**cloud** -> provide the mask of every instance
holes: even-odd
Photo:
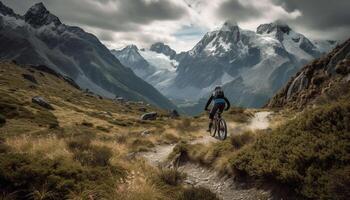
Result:
[[[289,23],[306,31],[312,33],[311,35],[322,37],[326,37],[338,39],[347,39],[350,35],[350,14],[349,10],[350,6],[350,0],[338,0],[334,1],[324,0],[309,0],[305,1],[295,0],[274,0],[274,3],[281,6],[288,11],[298,11],[303,14],[295,20],[290,20]]]
[[[278,20],[290,20],[295,19],[301,15],[301,14],[298,10],[294,10],[288,11],[280,5],[276,5],[270,0],[258,0],[260,1],[252,0],[224,0],[220,5],[216,11],[222,20],[236,21],[239,25],[249,29],[255,29],[259,24],[271,22]]]
[[[178,51],[191,49],[203,36],[207,32],[218,28],[225,20],[235,21],[244,29],[255,30],[258,25],[278,20],[285,21],[298,31],[312,38],[343,39],[349,36],[350,28],[349,23],[350,15],[348,11],[350,0],[338,0],[331,2],[327,0],[205,0],[58,0],[2,0],[2,2],[22,14],[34,3],[42,1],[51,12],[59,17],[61,21],[69,25],[79,26],[96,35],[106,45],[110,48],[117,48],[129,44],[135,44],[141,47],[149,47],[152,43],[160,41],[168,44]]]

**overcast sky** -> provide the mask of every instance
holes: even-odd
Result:
[[[30,6],[37,2],[43,2],[48,9],[60,18],[63,23],[82,27],[87,31],[95,34],[108,48],[119,48],[129,44],[135,44],[141,47],[146,47],[155,42],[161,41],[168,44],[177,51],[189,50],[199,41],[206,32],[216,29],[228,20],[237,22],[240,28],[254,30],[260,24],[281,20],[286,22],[295,30],[313,39],[324,39],[343,40],[350,36],[350,0],[336,0],[332,1],[326,0],[0,0],[20,14],[24,14]]]

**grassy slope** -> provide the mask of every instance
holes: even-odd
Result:
[[[346,199],[350,194],[349,188],[350,184],[350,114],[350,84],[339,82],[330,90],[315,100],[316,105],[301,112],[293,110],[276,110],[271,123],[271,130],[254,132],[247,131],[239,135],[235,135],[223,142],[212,144],[199,144],[193,145],[183,144],[178,146],[174,151],[185,153],[189,160],[214,168],[224,174],[241,177],[250,177],[276,183],[290,190],[302,199]]]
[[[186,130],[195,130],[197,125],[188,123],[186,119],[174,120],[167,117],[165,112],[149,106],[131,102],[125,103],[116,103],[107,99],[101,99],[97,96],[80,91],[53,75],[32,69],[24,66],[20,67],[11,63],[0,63],[0,198],[11,199],[87,199],[91,197],[95,199],[177,199],[194,199],[202,189],[187,189],[179,185],[182,176],[179,172],[159,169],[147,166],[142,159],[132,157],[134,152],[146,151],[158,144],[175,142],[194,138],[196,134],[191,134]],[[142,121],[138,118],[143,113],[138,109],[142,107],[150,111],[157,111],[161,116],[155,121]],[[52,104],[55,110],[48,110],[32,103],[31,98],[38,95],[42,96]],[[35,77],[39,84],[35,84],[23,78],[21,74],[29,74]],[[147,137],[140,134],[146,129],[151,133]],[[216,199],[211,195],[206,195],[212,199]]]

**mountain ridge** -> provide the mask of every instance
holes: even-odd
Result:
[[[264,24],[258,26],[256,31],[245,30],[240,28],[236,23],[229,22],[225,22],[222,27],[217,30],[206,33],[202,39],[189,51],[176,54],[173,58],[179,63],[171,77],[161,91],[164,95],[173,100],[188,101],[195,102],[188,109],[197,113],[202,110],[204,99],[215,85],[223,85],[230,100],[238,106],[251,107],[261,107],[298,71],[301,66],[325,53],[337,43],[330,41],[318,41],[317,43],[296,32],[286,24],[279,22]],[[152,82],[149,77],[141,77],[148,82]]]
[[[350,85],[350,38],[348,40],[334,48],[330,53],[304,66],[296,75],[292,77],[282,89],[273,97],[271,99],[266,106],[270,108],[283,107],[287,107],[299,109],[302,109],[309,105],[315,105],[321,96],[334,96],[333,98],[338,98],[333,94],[337,90],[343,90]],[[342,96],[337,94],[335,95]]]
[[[0,59],[5,60],[14,60],[21,64],[44,65],[48,66],[58,72],[72,78],[78,85],[84,89],[86,88],[100,95],[112,98],[118,96],[137,101],[144,101],[170,110],[177,107],[150,85],[138,77],[128,68],[122,65],[98,39],[97,37],[92,34],[85,32],[82,28],[62,24],[58,17],[50,13],[41,2],[31,7],[24,16],[13,15],[9,8],[4,10],[6,6],[2,4],[0,11],[2,11],[0,17],[0,38],[2,45],[0,49]]]

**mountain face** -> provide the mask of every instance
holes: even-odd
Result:
[[[185,110],[189,110],[192,113],[198,113],[202,109],[205,99],[216,85],[223,85],[226,94],[233,104],[248,107],[259,107],[264,105],[303,65],[327,52],[337,44],[333,41],[311,41],[303,35],[294,31],[287,25],[279,22],[259,25],[256,32],[242,29],[234,23],[226,22],[220,29],[206,34],[195,46],[192,50],[175,55],[171,48],[161,43],[157,43],[151,46],[150,50],[167,56],[177,61],[176,71],[170,71],[169,79],[163,78],[168,74],[162,70],[162,87],[157,86],[152,82],[153,78],[158,79],[159,76],[154,76],[157,72],[140,77],[155,86],[166,96],[174,100],[179,100],[193,102],[185,106]],[[126,66],[136,66],[136,62],[127,64],[125,61]],[[153,66],[158,66],[156,62]]]
[[[155,69],[143,58],[139,52],[139,49],[134,45],[130,45],[120,50],[113,50],[111,51],[113,55],[117,57],[120,62],[125,66],[129,67],[133,70],[136,75],[144,79],[145,78],[151,74],[155,72]]]
[[[158,42],[153,44],[152,44],[150,48],[150,50],[155,52],[157,53],[161,53],[165,55],[170,57],[170,59],[174,59],[176,55],[177,54],[175,50],[171,49],[170,46],[163,44],[165,43]]]
[[[71,77],[82,89],[89,89],[98,94],[109,97],[121,96],[128,99],[144,101],[163,108],[174,108],[175,106],[168,100],[150,85],[138,77],[128,68],[123,66],[95,36],[86,32],[80,28],[62,24],[58,17],[51,14],[41,2],[31,7],[23,17],[16,14],[9,8],[0,3],[0,59],[5,60],[14,60],[21,64],[45,65],[62,74]]]
[[[172,84],[176,76],[176,70],[178,63],[175,59],[173,59],[168,55],[169,51],[164,50],[164,54],[160,47],[155,49],[156,45],[159,47],[160,43],[152,45],[150,49],[144,49],[140,50],[134,45],[130,45],[120,50],[111,50],[112,54],[120,60],[122,64],[132,69],[135,73],[138,76],[152,85],[156,88],[163,94],[168,94],[168,88],[170,84]],[[163,49],[168,49],[167,47]]]
[[[272,108],[275,107],[280,107],[303,108],[307,105],[315,103],[315,100],[322,95],[324,95],[332,98],[336,98],[346,91],[343,90],[345,89],[349,90],[350,86],[350,39],[338,46],[328,54],[306,65],[294,76],[290,79],[286,86],[277,93],[269,102],[267,106]]]
[[[293,75],[299,70],[301,66],[327,52],[336,43],[332,42],[323,42],[321,47],[301,34],[294,31],[286,24],[277,23],[263,24],[258,27],[256,32],[243,30],[234,23],[226,22],[220,30],[207,33],[199,43],[183,57],[178,67],[178,74],[174,82],[173,89],[187,92],[174,94],[186,94],[182,98],[189,96],[189,93],[196,94],[200,94],[200,96],[192,95],[193,99],[204,97],[196,104],[184,109],[188,109],[197,112],[201,111],[207,94],[217,85],[223,85],[226,94],[232,103],[235,105],[247,107],[262,107],[289,79]],[[187,91],[187,87],[192,87],[192,91]]]

